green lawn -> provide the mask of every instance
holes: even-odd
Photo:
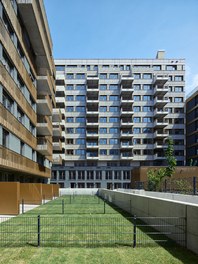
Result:
[[[161,263],[190,263],[198,263],[198,256],[188,251],[181,247],[174,245],[164,248],[153,242],[152,237],[145,235],[138,227],[137,231],[143,242],[149,241],[150,245],[144,243],[135,248],[132,247],[133,235],[133,227],[132,220],[129,215],[107,204],[104,205],[103,201],[94,196],[66,196],[50,202],[24,214],[0,224],[1,237],[0,240],[5,242],[1,243],[0,254],[0,263],[59,263],[105,263]],[[40,215],[40,247],[37,247],[38,237],[38,215]]]

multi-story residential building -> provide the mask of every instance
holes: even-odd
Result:
[[[62,129],[62,148],[54,152],[54,158],[59,159],[59,154],[62,158],[63,165],[54,164],[52,171],[52,183],[59,182],[61,186],[75,188],[86,187],[129,188],[133,168],[143,165],[147,166],[154,165],[165,165],[164,150],[167,136],[173,137],[175,146],[175,153],[178,165],[184,165],[185,136],[184,111],[184,83],[185,63],[183,59],[164,59],[164,51],[158,51],[156,59],[113,59],[55,60],[57,79],[57,86],[56,101],[65,117],[61,123]],[[59,126],[55,128],[60,131]]]
[[[186,103],[186,159],[187,165],[197,165],[198,163],[198,87],[197,87],[187,96]]]
[[[17,0],[1,0],[0,3],[0,181],[40,182],[47,182],[51,175],[52,149],[52,110],[55,106],[55,68],[52,53],[52,43],[44,7],[42,0],[35,1]]]

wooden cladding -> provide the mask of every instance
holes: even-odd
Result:
[[[7,129],[13,133],[20,139],[21,139],[30,146],[34,149],[36,149],[37,140],[23,125],[1,104],[0,105],[0,124]]]
[[[13,151],[2,146],[0,146],[0,168],[4,169],[15,170],[19,172],[28,173],[26,174],[33,175],[48,178],[50,178],[51,174],[51,170],[50,169],[43,166]]]

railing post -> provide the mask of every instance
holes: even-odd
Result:
[[[24,214],[24,199],[22,199],[22,214]]]
[[[106,204],[104,199],[104,215],[106,212],[106,208],[105,204]]]
[[[64,198],[62,201],[62,214],[64,214]]]
[[[40,215],[38,215],[37,222],[37,228],[38,226],[37,235],[38,235],[37,238],[37,245],[39,248],[40,244]]]
[[[137,247],[136,246],[136,215],[134,215],[134,216],[133,220],[134,218],[133,225],[133,248]]]
[[[196,195],[196,177],[194,175],[193,180],[193,195]]]

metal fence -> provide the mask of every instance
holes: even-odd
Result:
[[[198,195],[198,177],[189,177],[187,178],[168,178],[164,179],[158,187],[153,183],[148,181],[136,181],[135,184],[135,189],[144,189],[150,191],[158,191],[175,193],[186,194],[194,195]]]
[[[168,246],[173,244],[173,239],[181,245],[185,246],[186,240],[186,227],[185,218],[171,217],[138,217],[108,216],[104,217],[88,216],[84,217],[48,216],[24,216],[12,218],[0,217],[0,246],[20,246],[24,245],[39,246],[87,246],[91,247],[104,246],[131,246],[131,247],[163,244]]]

